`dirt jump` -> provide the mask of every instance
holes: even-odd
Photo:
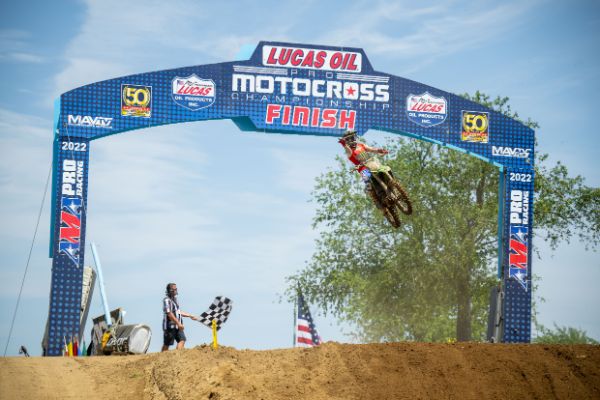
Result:
[[[59,357],[12,357],[0,359],[0,399],[214,399],[261,399],[265,400],[286,399],[491,399],[600,399],[600,346],[584,345],[547,345],[460,343],[455,344],[399,343],[355,345],[329,342],[315,348],[259,351],[220,347],[216,350],[204,345],[180,351],[133,356],[82,357],[77,358]]]

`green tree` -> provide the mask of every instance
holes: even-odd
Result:
[[[414,213],[399,230],[392,229],[368,200],[356,175],[349,173],[348,163],[340,157],[336,168],[328,171],[318,178],[312,198],[319,206],[312,225],[321,232],[316,244],[316,251],[304,270],[290,278],[292,288],[299,284],[309,299],[326,311],[357,326],[356,337],[366,341],[393,341],[402,340],[441,341],[455,337],[459,340],[483,339],[486,326],[489,288],[497,282],[495,270],[497,239],[498,169],[476,158],[420,141],[399,139],[388,142],[390,157],[386,162],[413,196]],[[569,227],[596,245],[598,241],[598,209],[586,203],[586,199],[598,204],[598,190],[586,187],[580,177],[570,178],[563,165],[550,168],[538,168],[536,188],[539,198],[546,207],[534,208],[536,226],[546,233],[545,238],[555,245],[572,234],[554,234],[553,228]],[[505,97],[490,101],[489,97],[477,92],[471,99],[516,118]],[[570,218],[550,216],[555,206],[564,207]],[[527,125],[536,128],[538,123],[528,120]]]
[[[387,144],[394,157],[387,161],[411,193],[418,193],[413,199],[414,215],[398,230],[391,228],[365,196],[361,183],[355,175],[349,173],[346,161],[340,158],[338,168],[319,178],[313,197],[319,205],[314,225],[323,228],[317,244],[317,250],[305,271],[295,277],[314,302],[357,325],[361,339],[373,341],[410,339],[424,341],[441,341],[454,336],[467,341],[474,335],[479,338],[484,334],[487,305],[485,301],[490,286],[495,284],[494,271],[488,267],[496,255],[498,173],[494,167],[478,159],[424,142],[399,140]]]
[[[554,330],[549,329],[541,325],[537,325],[538,334],[533,341],[535,343],[560,344],[599,344],[598,341],[588,336],[585,331],[571,327],[562,327],[554,324]]]

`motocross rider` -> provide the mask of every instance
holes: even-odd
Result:
[[[367,179],[363,173],[364,169],[367,169],[374,173],[378,172],[382,166],[378,159],[371,154],[379,154],[384,155],[390,153],[385,149],[372,147],[362,143],[358,142],[356,131],[347,131],[339,141],[339,143],[343,146],[350,161],[357,166],[357,170],[361,175],[366,185],[365,189],[367,193],[373,200],[376,206],[381,209],[383,207],[368,177]]]

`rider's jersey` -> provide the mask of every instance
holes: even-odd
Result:
[[[354,149],[349,157],[348,157],[351,162],[356,165],[359,166],[358,171],[361,172],[366,168],[363,163],[369,159],[368,154],[365,150],[364,144],[358,143]]]
[[[365,145],[361,143],[357,143],[356,147],[352,151],[352,152],[348,158],[354,164],[358,166],[358,171],[359,173],[368,168],[374,171],[379,168],[379,162],[374,158],[372,154],[366,150]]]

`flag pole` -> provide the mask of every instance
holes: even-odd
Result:
[[[293,311],[294,315],[293,316],[293,347],[296,347],[296,334],[297,326],[296,328],[297,320],[297,294],[294,299],[294,304]]]
[[[217,326],[216,319],[213,319],[212,322],[212,327],[213,343],[212,345],[213,349],[217,349],[218,348],[217,335]]]

